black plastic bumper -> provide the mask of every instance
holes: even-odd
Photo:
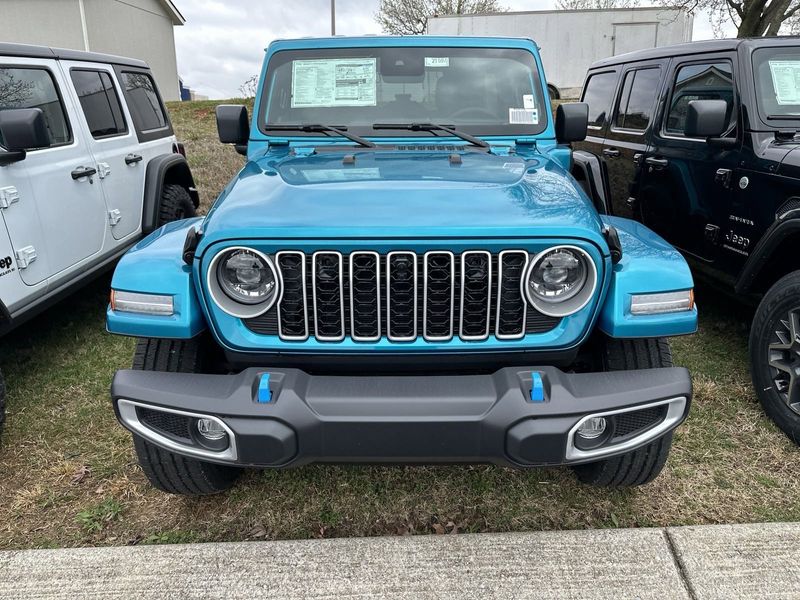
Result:
[[[493,463],[516,466],[556,465],[586,462],[627,452],[662,436],[682,422],[688,413],[692,390],[688,370],[678,368],[569,375],[553,367],[504,368],[491,375],[375,377],[312,376],[295,369],[248,369],[236,375],[203,375],[119,370],[112,385],[113,404],[123,425],[153,442],[176,452],[214,462],[263,467],[295,466],[315,462],[364,463]],[[137,419],[141,407],[166,411],[189,420],[207,415],[219,418],[234,440],[223,454],[172,441]],[[625,411],[631,414],[649,407],[663,407],[663,419],[640,434],[587,453],[575,447],[575,429],[583,417]],[[269,403],[257,402],[259,380],[268,372],[272,399]],[[532,372],[540,373],[544,389],[544,401],[531,401]]]

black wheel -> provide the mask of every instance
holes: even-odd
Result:
[[[239,468],[210,463],[182,456],[156,446],[134,434],[134,445],[140,466],[150,482],[157,488],[168,493],[186,495],[208,495],[222,492],[232,487],[241,471]],[[133,363],[133,368],[138,370],[195,373],[207,372],[210,344],[206,338],[189,340],[174,340],[142,339],[138,341]]]
[[[604,487],[626,487],[642,485],[650,482],[658,476],[665,464],[670,451],[673,437],[671,432],[647,445],[620,456],[610,458],[573,467],[577,477],[583,483]],[[622,340],[609,339],[604,343],[601,359],[605,371],[614,371],[638,369],[672,367],[673,363],[670,346],[666,339],[648,339]]]
[[[5,422],[5,399],[6,391],[4,379],[1,370],[0,373],[0,435],[2,435],[3,430]]]
[[[549,98],[551,102],[555,100],[560,100],[561,96],[560,95],[560,91],[555,86],[549,85],[548,86],[548,92]]]
[[[751,370],[755,390],[766,413],[786,435],[796,443],[800,444],[800,271],[795,271],[779,280],[765,295],[756,312],[750,334],[749,347]]]
[[[192,199],[188,191],[184,187],[174,184],[166,184],[163,189],[159,213],[159,226],[175,221],[196,216],[196,211]]]

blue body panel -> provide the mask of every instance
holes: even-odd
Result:
[[[177,314],[170,318],[108,312],[108,330],[114,333],[147,337],[189,338],[209,327],[220,344],[234,351],[293,353],[484,352],[569,349],[582,345],[596,327],[613,337],[647,337],[690,333],[696,329],[697,313],[643,317],[630,315],[630,294],[691,289],[692,278],[684,259],[659,237],[635,222],[598,215],[591,202],[569,173],[570,149],[556,144],[553,122],[548,114],[546,128],[539,136],[485,137],[493,146],[491,152],[478,151],[451,137],[380,137],[381,144],[401,143],[406,149],[364,150],[336,138],[269,136],[259,131],[254,117],[246,164],[225,189],[205,219],[185,221],[162,228],[132,249],[120,262],[113,280],[114,289],[174,295]],[[213,304],[205,291],[205,273],[215,253],[232,245],[250,245],[269,254],[281,250],[334,250],[346,254],[354,249],[427,251],[438,248],[453,251],[523,249],[533,253],[564,242],[585,248],[597,266],[599,279],[593,300],[581,311],[564,319],[550,332],[528,335],[518,340],[500,340],[492,336],[482,342],[451,341],[433,344],[420,338],[413,342],[353,342],[284,341],[277,337],[257,334]],[[268,47],[262,82],[271,56],[284,50],[386,46],[496,47],[530,50],[543,74],[537,47],[531,40],[498,38],[422,37],[333,38],[278,41]],[[187,228],[197,223],[201,235],[192,269],[182,262],[182,250]],[[603,230],[606,223],[614,225],[619,232],[625,257],[613,267]],[[461,163],[450,161],[454,143]],[[355,164],[345,164],[344,155],[354,155]],[[254,114],[259,115],[261,98],[258,94]],[[542,76],[543,95],[547,98],[546,79]],[[425,148],[407,149],[419,141]]]
[[[598,326],[607,335],[617,338],[630,338],[672,336],[690,334],[696,332],[698,317],[697,308],[681,313],[654,315],[631,315],[631,295],[688,290],[694,287],[691,271],[680,253],[659,236],[643,225],[634,221],[605,215],[602,220],[617,229],[623,249],[623,258],[613,269],[610,288],[600,315]]]
[[[107,328],[110,333],[141,337],[184,339],[191,338],[206,329],[206,322],[199,304],[193,283],[191,269],[182,261],[182,250],[188,228],[200,224],[200,217],[171,223],[155,231],[128,251],[118,263],[112,281],[112,290],[169,295],[173,297],[175,315],[163,316],[136,314],[107,310]]]

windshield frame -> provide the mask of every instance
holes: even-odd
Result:
[[[386,51],[414,49],[422,51],[429,50],[438,54],[443,52],[460,53],[489,53],[501,56],[505,53],[524,53],[530,67],[536,100],[543,109],[539,111],[540,120],[537,125],[507,124],[473,125],[452,122],[456,129],[474,136],[503,137],[526,137],[539,136],[549,131],[552,118],[549,97],[544,92],[544,79],[541,63],[537,55],[528,47],[513,45],[506,46],[421,43],[402,45],[387,43],[383,40],[373,40],[370,45],[336,46],[322,45],[318,47],[309,46],[279,49],[269,54],[265,62],[263,77],[264,83],[257,98],[257,114],[256,119],[258,130],[267,139],[278,137],[284,139],[326,136],[317,132],[291,131],[278,136],[269,127],[266,120],[276,68],[294,60],[303,60],[319,58],[358,58],[368,56],[378,49]],[[336,126],[343,125],[347,127],[347,131],[368,139],[417,138],[427,138],[432,140],[437,138],[454,139],[448,132],[436,131],[374,130],[372,124],[354,125],[347,123],[331,123]],[[379,116],[379,121],[386,122],[388,116]]]
[[[770,129],[787,129],[800,128],[800,113],[795,115],[770,114],[765,107],[760,83],[759,68],[766,64],[773,58],[778,55],[790,53],[794,53],[800,63],[800,43],[794,44],[767,45],[754,48],[750,57],[753,87],[753,95],[760,121]]]

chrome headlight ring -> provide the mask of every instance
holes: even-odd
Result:
[[[215,304],[226,313],[232,316],[243,319],[255,318],[267,312],[278,302],[282,293],[282,280],[279,271],[276,267],[274,262],[268,255],[249,247],[235,246],[223,249],[214,256],[206,272],[206,280],[207,288]],[[237,252],[246,252],[251,253],[260,259],[271,273],[275,282],[275,287],[273,293],[266,297],[264,301],[251,304],[236,301],[230,294],[224,290],[219,280],[218,273],[220,262],[223,258],[228,257]]]
[[[557,245],[542,251],[531,258],[528,268],[522,280],[523,294],[530,305],[544,315],[559,318],[569,316],[581,310],[591,301],[597,288],[598,282],[597,267],[589,254],[580,247],[569,245]],[[579,290],[570,295],[562,301],[556,300],[546,300],[536,294],[531,288],[530,282],[533,274],[544,259],[561,250],[567,250],[579,257],[585,270],[585,280]]]

